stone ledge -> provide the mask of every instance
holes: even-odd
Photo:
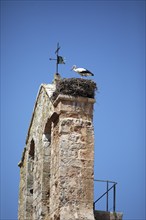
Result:
[[[100,211],[96,211],[94,212],[95,220],[122,220],[123,214],[124,213],[118,212],[112,212]]]
[[[20,169],[23,164],[24,159],[26,151],[26,147],[24,147],[24,148],[21,159],[18,164],[19,168],[20,166]]]
[[[70,101],[75,102],[76,101],[77,102],[90,103],[94,104],[95,103],[95,99],[91,98],[83,97],[78,97],[67,95],[65,95],[59,94],[56,99],[53,103],[54,106],[56,107],[60,101]]]

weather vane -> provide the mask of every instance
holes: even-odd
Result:
[[[65,61],[63,57],[61,56],[59,56],[59,51],[61,47],[60,48],[59,43],[57,43],[57,48],[55,52],[56,56],[56,59],[52,58],[49,59],[52,60],[56,60],[56,73],[58,73],[58,64],[65,64]]]

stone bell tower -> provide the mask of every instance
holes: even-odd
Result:
[[[94,93],[97,85],[91,80],[77,79],[74,78],[70,79],[56,80],[60,76],[55,76],[54,84],[41,84],[34,108],[30,124],[26,141],[26,145],[23,152],[21,160],[18,164],[20,168],[19,208],[18,217],[19,220],[82,220],[94,220],[93,205],[93,184],[94,174],[93,170],[94,158],[94,144],[93,117]]]
[[[18,215],[18,220],[105,220],[121,220],[123,216],[119,213],[103,212],[93,210],[94,174],[93,165],[94,167],[94,140],[93,117],[93,106],[95,102],[94,96],[96,88],[96,84],[92,80],[78,79],[73,78],[69,79],[61,79],[59,74],[55,74],[54,82],[51,84],[41,84],[35,104],[26,140],[26,145],[23,152],[22,157],[18,165],[20,169],[19,206]]]

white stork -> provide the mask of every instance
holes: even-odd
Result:
[[[73,70],[82,76],[87,76],[85,77],[90,76],[94,76],[94,74],[88,70],[84,68],[77,68],[76,65],[73,65],[72,69],[70,70]]]

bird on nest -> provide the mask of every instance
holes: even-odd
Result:
[[[73,70],[82,76],[87,76],[85,77],[90,76],[94,76],[94,74],[88,70],[84,68],[77,68],[76,65],[72,65],[74,66],[70,69]]]

